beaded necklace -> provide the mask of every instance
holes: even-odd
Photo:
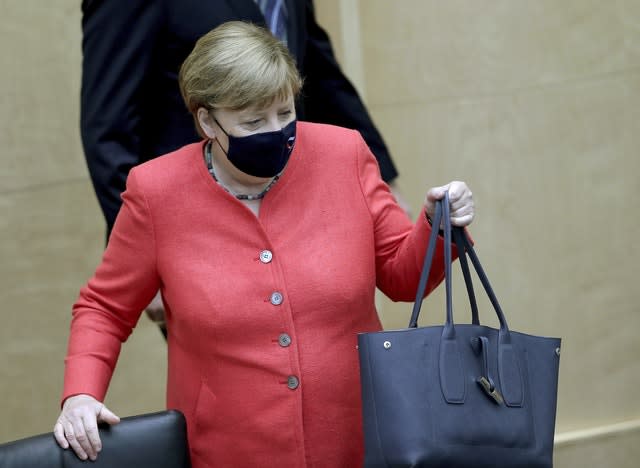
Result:
[[[277,181],[280,177],[281,174],[277,174],[261,192],[255,195],[247,194],[238,194],[233,192],[220,182],[216,175],[214,170],[211,149],[212,143],[210,139],[205,146],[205,158],[208,170],[215,181],[226,191],[235,197],[240,200],[261,200]]]

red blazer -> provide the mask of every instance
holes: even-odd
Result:
[[[373,300],[376,285],[393,300],[413,301],[430,228],[423,213],[413,226],[380,177],[376,161],[358,132],[332,126],[299,122],[296,146],[283,176],[264,197],[258,217],[213,181],[203,162],[203,142],[192,144],[131,170],[123,203],[102,262],[73,307],[63,398],[82,392],[103,400],[123,341],[128,338],[142,311],[159,288],[162,292],[168,329],[168,366],[167,407],[181,410],[187,418],[193,467],[353,467],[362,465],[361,412],[356,333],[381,329]],[[430,277],[429,291],[443,279],[440,269]],[[441,246],[433,265],[442,265]]]

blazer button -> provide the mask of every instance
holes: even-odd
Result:
[[[271,251],[267,250],[263,250],[260,254],[260,261],[265,264],[270,263],[273,257],[273,255]]]
[[[283,299],[283,295],[279,292],[273,292],[270,298],[270,302],[274,305],[276,306],[282,304],[284,297]]]
[[[293,390],[297,389],[299,385],[299,381],[297,377],[295,376],[289,376],[287,380],[287,385],[289,389]]]
[[[279,336],[279,340],[278,341],[280,346],[284,347],[288,347],[291,343],[292,342],[291,338],[288,334],[284,333]]]

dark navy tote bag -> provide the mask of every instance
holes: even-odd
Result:
[[[434,228],[428,247],[411,319],[407,329],[358,334],[365,448],[365,467],[454,467],[528,468],[552,466],[560,347],[560,339],[535,336],[510,330],[499,304],[465,231],[450,226],[448,198],[438,203],[433,225],[444,224],[445,253],[446,320],[443,326],[418,327],[417,323],[423,296],[435,249],[438,232]],[[472,314],[472,324],[455,324],[453,318],[451,282],[451,236],[456,242]],[[499,330],[480,324],[467,258],[470,259],[498,317]]]

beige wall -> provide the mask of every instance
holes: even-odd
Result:
[[[467,181],[475,194],[478,216],[472,228],[477,248],[513,329],[563,337],[557,428],[556,466],[636,466],[640,451],[640,366],[638,262],[640,141],[640,3],[634,0],[605,2],[578,0],[441,1],[437,0],[336,0],[317,3],[319,16],[330,31],[345,67],[354,71],[362,94],[390,147],[401,172],[400,184],[416,211],[427,188],[456,178]],[[382,314],[387,327],[405,327],[411,307],[383,302]],[[429,324],[443,320],[442,295],[437,293],[423,303]],[[468,315],[458,295],[462,319]],[[362,56],[352,62],[353,49],[359,50]],[[484,316],[492,314],[487,303]]]
[[[602,2],[582,0],[455,0],[316,0],[319,16],[334,38],[340,60],[361,91],[399,166],[401,187],[417,212],[426,188],[453,179],[465,179],[474,190],[479,214],[472,230],[481,257],[514,330],[561,336],[564,340],[559,398],[557,466],[631,466],[627,460],[640,457],[640,404],[636,394],[640,384],[637,270],[640,202],[638,181],[640,136],[640,3],[633,0]],[[57,413],[70,304],[98,261],[102,247],[103,224],[87,173],[78,136],[78,101],[80,60],[80,2],[63,0],[54,4],[0,0],[3,18],[0,28],[0,59],[3,100],[0,121],[2,143],[0,181],[0,297],[4,321],[0,331],[0,388],[4,416],[0,425],[0,442],[50,430]],[[125,346],[107,401],[121,416],[163,408],[165,347],[156,330],[145,319]],[[386,326],[406,327],[410,306],[380,301]],[[423,310],[431,323],[442,320],[441,293],[426,300]]]
[[[51,430],[57,414],[71,306],[79,290],[99,261],[104,239],[104,225],[88,176],[79,138],[80,30],[80,1],[64,0],[52,3],[0,0],[3,17],[0,27],[0,59],[2,99],[0,114],[1,161],[0,182],[0,299],[3,325],[0,329],[0,392],[3,417],[0,423],[0,442]],[[143,320],[123,351],[121,362],[107,400],[122,415],[161,409],[164,404],[164,396],[166,348],[158,331]]]

